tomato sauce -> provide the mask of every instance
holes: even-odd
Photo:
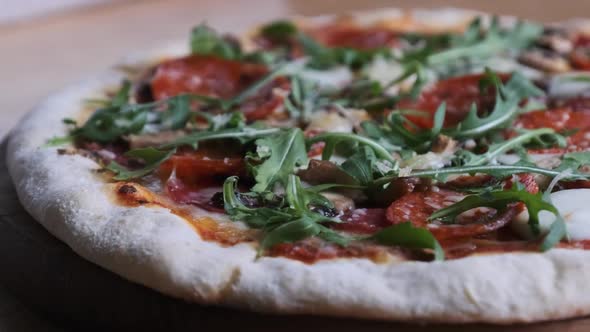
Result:
[[[169,203],[164,199],[139,184],[127,182],[120,182],[115,184],[114,190],[116,201],[123,206],[136,207],[141,206],[162,207],[170,210],[170,212],[186,220],[198,233],[203,240],[216,242],[222,245],[231,246],[245,242],[250,242],[254,240],[255,231],[240,229],[230,224],[219,222],[209,217],[195,217],[187,210],[180,208],[173,204]]]

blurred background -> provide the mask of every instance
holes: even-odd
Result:
[[[78,81],[111,65],[127,53],[154,46],[167,40],[186,38],[191,26],[204,21],[220,30],[240,32],[254,23],[278,17],[295,14],[314,15],[318,14],[384,7],[424,7],[451,6],[471,8],[502,14],[512,14],[531,19],[547,22],[590,14],[590,1],[582,0],[541,1],[535,0],[399,0],[189,0],[171,0],[161,1],[139,0],[0,0],[0,85],[0,137],[4,135],[20,116],[46,95],[68,84]]]
[[[186,39],[191,26],[205,21],[219,30],[241,33],[249,26],[258,22],[294,14],[312,15],[389,7],[409,8],[414,7],[428,8],[444,6],[464,7],[502,14],[511,14],[530,19],[548,22],[583,16],[590,16],[590,0],[566,0],[550,1],[528,0],[364,0],[164,0],[160,1],[140,0],[0,0],[0,137],[4,136],[22,115],[47,95],[67,85],[83,79],[108,67],[127,54],[146,48],[150,48],[169,40]],[[13,298],[7,290],[0,287],[0,331],[57,331]]]

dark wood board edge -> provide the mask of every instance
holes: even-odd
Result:
[[[266,315],[231,309],[191,304],[165,296],[143,286],[132,283],[77,256],[69,247],[51,235],[26,213],[18,201],[15,190],[8,174],[5,161],[6,147],[5,141],[0,147],[0,281],[12,293],[41,314],[70,328],[94,331],[144,331],[243,330],[298,332],[308,330],[337,331],[341,332],[352,331],[447,332],[477,331],[534,332],[562,331],[573,332],[590,331],[590,318],[527,325],[499,326],[477,324],[457,325],[392,323],[308,316]]]

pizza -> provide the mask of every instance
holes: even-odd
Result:
[[[49,97],[21,121],[8,137],[8,167],[22,204],[45,228],[81,256],[129,280],[187,301],[243,308],[259,312],[330,315],[385,320],[512,323],[559,319],[590,314],[590,185],[590,31],[585,20],[547,25],[459,9],[401,11],[394,9],[338,16],[298,17],[263,24],[244,35],[223,34],[201,23],[192,30],[189,39],[149,52],[133,55],[111,70]]]

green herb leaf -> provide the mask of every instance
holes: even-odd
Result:
[[[184,128],[190,117],[190,105],[191,99],[189,95],[182,95],[175,98],[170,99],[164,112],[161,112],[160,120],[161,122],[161,126],[167,129],[175,130]]]
[[[544,135],[556,133],[551,129],[547,128],[533,130],[527,131],[520,135],[503,142],[491,144],[486,152],[480,155],[476,155],[468,151],[462,150],[461,156],[464,162],[461,164],[464,166],[476,166],[488,164],[491,161],[498,156],[506,152],[519,147],[531,141]]]
[[[127,80],[124,80],[120,89],[116,94],[112,100],[110,102],[109,106],[112,107],[120,107],[128,103],[129,101],[130,92],[131,88],[131,82]]]
[[[55,136],[46,141],[46,143],[41,147],[53,147],[60,146],[71,143],[74,141],[74,137],[69,135],[67,136],[60,136],[62,137]]]
[[[509,30],[501,31],[496,17],[487,31],[481,34],[483,29],[481,19],[479,18],[472,22],[469,28],[461,38],[456,38],[451,44],[449,49],[430,55],[427,59],[428,65],[440,65],[454,62],[460,59],[468,58],[477,60],[483,58],[489,57],[496,54],[512,51],[513,52],[527,47],[542,34],[542,26],[526,22],[520,22]]]
[[[520,189],[516,188],[509,190],[491,191],[480,194],[467,196],[462,200],[445,208],[439,210],[433,213],[429,218],[429,220],[439,219],[448,222],[453,222],[458,215],[466,211],[480,207],[486,207],[495,209],[500,211],[506,208],[510,203],[521,202],[525,204],[529,213],[529,224],[533,233],[539,234],[539,222],[538,215],[540,211],[545,210],[551,212],[557,216],[559,212],[554,206],[543,199],[542,194],[532,194],[527,192],[524,188]]]
[[[322,45],[304,33],[299,32],[297,35],[297,39],[303,48],[304,53],[310,57],[308,64],[309,67],[317,69],[325,69],[340,65],[345,65],[355,69],[357,69],[372,61],[375,56],[380,55],[387,57],[390,55],[390,50],[383,48],[379,48],[371,50],[362,50],[344,47],[339,47],[329,48]]]
[[[479,137],[485,135],[494,130],[505,127],[511,122],[518,112],[519,109],[518,105],[524,98],[541,95],[543,93],[537,88],[525,77],[517,72],[512,75],[510,81],[505,85],[496,84],[496,103],[494,108],[489,115],[481,118],[479,117],[477,108],[473,104],[472,108],[464,120],[458,124],[455,128],[443,131],[446,135],[457,138],[464,138]],[[488,79],[494,82],[500,81],[495,74],[486,69],[487,76],[493,76]]]
[[[230,177],[225,181],[223,190],[225,209],[232,219],[246,222],[250,227],[262,229],[264,234],[259,253],[277,244],[299,241],[312,236],[318,236],[327,241],[333,242],[343,246],[350,242],[348,238],[320,224],[332,220],[312,211],[308,206],[316,204],[323,205],[332,204],[316,192],[304,189],[298,177],[290,175],[286,184],[286,198],[283,205],[273,208],[262,207],[256,208],[250,208],[245,206],[236,195],[237,177]]]
[[[284,20],[279,20],[266,25],[262,27],[260,31],[261,35],[271,40],[276,41],[284,41],[290,38],[294,37],[298,30],[296,26],[290,21]]]
[[[203,24],[202,24],[192,29],[190,44],[192,53],[200,55],[211,55],[232,60],[239,59],[241,56],[241,52],[239,44],[229,42],[217,34],[214,30]]]
[[[159,150],[149,147],[151,148],[146,148],[131,150],[124,155],[141,160],[146,164],[142,168],[135,170],[130,170],[114,161],[113,161],[105,168],[117,174],[112,178],[115,180],[127,180],[141,177],[147,175],[157,168],[161,164],[172,156],[176,151],[175,149],[169,150]]]
[[[368,146],[374,151],[376,156],[380,158],[388,161],[394,164],[396,163],[390,152],[377,142],[369,138],[351,133],[329,132],[331,133],[323,133],[307,139],[307,145],[309,146],[317,142],[326,142],[323,152],[322,157],[323,160],[328,160],[334,152],[337,143],[345,141],[353,143],[357,143]]]
[[[279,133],[282,129],[278,128],[263,128],[261,129],[253,127],[246,127],[242,128],[234,128],[206,131],[198,131],[181,137],[169,143],[160,146],[161,149],[168,149],[185,145],[193,147],[193,149],[197,149],[200,142],[205,141],[229,139],[237,140],[239,142],[243,144],[257,138],[265,136],[272,135]]]
[[[416,249],[432,249],[434,252],[435,260],[444,260],[444,251],[434,236],[427,229],[414,227],[409,221],[388,227],[370,237],[382,245],[393,245]]]
[[[382,140],[389,141],[391,145],[398,146],[404,149],[408,149],[413,150],[419,153],[424,153],[430,150],[435,139],[440,135],[443,125],[446,109],[446,105],[444,102],[440,104],[435,113],[433,127],[429,130],[420,130],[409,120],[404,115],[404,111],[395,111],[390,113],[384,124],[381,128]],[[413,127],[415,130],[409,130],[408,127]]]
[[[553,170],[560,172],[568,170],[574,171],[578,170],[582,166],[590,164],[590,152],[586,151],[580,152],[573,152],[567,153],[562,156],[562,160],[559,166]]]
[[[374,170],[376,159],[375,154],[371,148],[365,145],[360,147],[357,152],[347,159],[340,167],[346,172],[354,178],[359,184],[366,185],[372,182],[374,178]]]
[[[257,184],[251,189],[256,192],[261,192],[273,189],[274,185],[278,183],[286,186],[289,175],[293,174],[295,167],[307,164],[307,152],[305,146],[305,140],[302,131],[298,128],[294,128],[274,136],[262,138],[256,141],[258,158],[263,161],[258,165],[251,167]]]

